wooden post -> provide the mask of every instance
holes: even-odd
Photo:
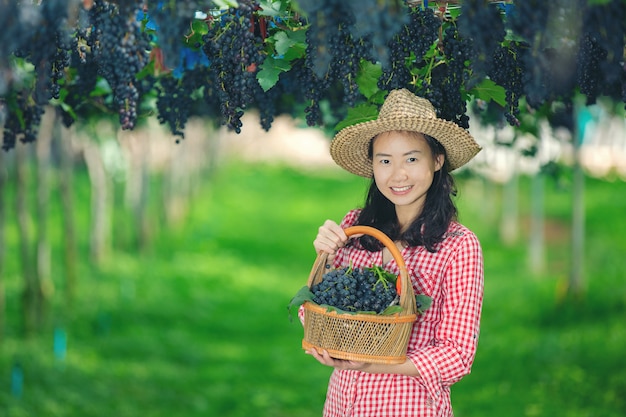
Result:
[[[74,173],[73,168],[72,148],[73,130],[64,129],[59,120],[55,125],[53,139],[58,142],[60,166],[60,183],[59,181],[61,199],[63,210],[63,225],[65,280],[65,295],[68,308],[71,309],[76,292],[77,278],[77,249],[75,225],[73,177]]]
[[[585,230],[584,226],[585,220],[584,197],[585,179],[580,160],[580,150],[585,131],[580,122],[579,108],[575,105],[573,110],[574,126],[573,138],[574,150],[573,174],[572,229],[572,238],[571,269],[568,290],[570,294],[578,298],[583,295],[584,287],[583,271],[584,265],[584,242]]]
[[[5,242],[6,236],[5,232],[6,216],[5,201],[7,172],[5,152],[0,149],[0,345],[4,338],[5,317],[6,311],[4,276],[4,272],[3,268],[5,264],[6,243]]]

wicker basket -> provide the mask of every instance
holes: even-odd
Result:
[[[346,235],[365,234],[375,237],[389,249],[399,268],[401,282],[399,303],[403,312],[392,315],[364,314],[344,314],[329,310],[309,301],[304,302],[304,337],[302,343],[304,349],[326,349],[333,358],[373,363],[392,364],[403,363],[406,359],[406,353],[408,342],[417,313],[415,296],[403,258],[393,241],[380,231],[368,226],[353,226],[345,229]],[[315,261],[308,282],[309,288],[322,281],[328,254],[320,252]]]

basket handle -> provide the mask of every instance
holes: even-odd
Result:
[[[410,314],[415,314],[417,311],[415,296],[406,265],[401,253],[392,240],[381,231],[371,226],[358,225],[348,227],[343,230],[348,237],[358,234],[365,234],[373,237],[379,240],[390,252],[399,268],[400,272],[398,279],[401,279],[400,296],[400,305]],[[309,289],[313,285],[321,281],[327,261],[328,253],[320,250],[314,263],[309,278],[308,283]]]

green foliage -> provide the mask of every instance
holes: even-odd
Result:
[[[314,296],[307,284],[306,285],[300,289],[290,301],[288,305],[288,310],[290,314],[290,320],[292,320],[293,316],[299,307],[306,301],[312,301]]]
[[[390,88],[407,88],[432,101],[440,117],[468,127],[467,102],[493,103],[487,123],[493,123],[494,114],[524,132],[534,133],[537,117],[553,120],[554,104],[569,103],[581,94],[589,105],[604,97],[623,103],[624,11],[623,0],[597,0],[582,2],[574,9],[564,0],[552,2],[470,1],[446,3],[366,0],[336,4],[328,0],[275,0],[249,1],[222,0],[184,2],[150,2],[139,12],[124,2],[68,2],[66,7],[53,7],[46,1],[28,6],[30,13],[18,13],[16,2],[2,4],[2,14],[17,16],[0,35],[3,56],[0,65],[5,81],[0,84],[0,105],[4,110],[4,148],[13,148],[16,139],[34,140],[39,124],[37,111],[46,104],[58,107],[66,125],[117,114],[122,129],[133,129],[138,119],[155,115],[177,135],[181,135],[190,116],[208,117],[238,132],[242,113],[254,107],[261,112],[261,125],[268,131],[275,116],[285,113],[306,117],[308,125],[330,129],[370,120]],[[105,34],[123,47],[99,47],[109,41]],[[182,80],[176,89],[167,81],[172,77]],[[492,66],[499,49],[505,59]],[[520,74],[519,79],[497,72]]]
[[[85,171],[76,176],[80,271],[79,296],[70,310],[62,298],[64,270],[57,261],[50,266],[58,289],[46,332],[27,341],[18,333],[21,280],[16,256],[7,256],[4,268],[8,319],[0,353],[0,415],[8,417],[34,416],[83,417],[229,416],[307,417],[320,416],[330,371],[301,352],[302,327],[285,318],[285,304],[305,283],[315,256],[312,241],[318,227],[327,217],[337,220],[362,200],[367,181],[335,170],[306,173],[278,166],[254,166],[239,162],[219,167],[214,177],[199,186],[189,219],[181,229],[166,231],[149,251],[137,254],[129,245],[116,249],[110,262],[99,270],[88,264],[89,182]],[[479,346],[471,374],[451,387],[455,415],[467,417],[502,416],[543,417],[621,417],[626,414],[626,370],[621,366],[626,338],[626,289],[621,261],[626,250],[626,223],[622,220],[626,205],[624,180],[585,180],[587,242],[584,267],[589,283],[585,299],[567,302],[558,296],[570,265],[568,225],[572,209],[567,166],[560,185],[547,182],[545,199],[548,269],[536,277],[527,268],[527,237],[524,226],[518,242],[507,247],[499,240],[498,217],[503,198],[501,187],[470,177],[457,178],[461,221],[478,234],[485,257],[485,295]],[[51,196],[51,236],[53,259],[62,259],[59,195]],[[68,330],[68,352],[65,360],[56,360],[51,349],[55,325]],[[11,395],[10,369],[19,360],[24,368],[24,389],[21,399]],[[7,254],[16,253],[18,245],[15,222],[7,222]],[[123,213],[116,213],[115,235],[126,233]],[[526,220],[531,199],[519,198],[522,224]],[[520,197],[530,196],[529,178],[520,178]],[[162,201],[155,199],[151,208],[158,211]],[[6,204],[11,217],[13,205]]]
[[[288,72],[291,68],[291,62],[297,59],[301,59],[304,55],[306,47],[305,38],[305,32],[301,30],[285,31],[277,31],[266,39],[266,45],[269,50],[268,55],[261,66],[261,70],[257,74],[257,79],[264,91],[266,91],[275,86],[279,79],[280,72]]]

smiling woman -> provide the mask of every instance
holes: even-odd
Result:
[[[367,235],[349,240],[344,229],[357,225],[374,227],[388,236],[401,252],[414,292],[432,298],[432,306],[413,323],[404,363],[386,364],[337,359],[322,349],[310,348],[305,351],[322,364],[334,368],[329,383],[323,415],[329,417],[344,415],[358,416],[375,415],[412,416],[416,415],[451,416],[450,387],[470,372],[477,346],[483,295],[483,260],[481,247],[475,234],[457,221],[457,210],[451,198],[457,193],[450,171],[466,164],[481,148],[467,131],[453,123],[438,118],[430,102],[403,89],[389,92],[377,119],[347,127],[338,133],[331,144],[331,155],[337,164],[348,171],[372,179],[364,208],[350,210],[340,223],[328,219],[321,227],[313,243],[316,251],[328,253],[328,268],[339,268],[348,265],[354,268],[382,265],[385,270],[397,275],[402,268],[379,241]]]

